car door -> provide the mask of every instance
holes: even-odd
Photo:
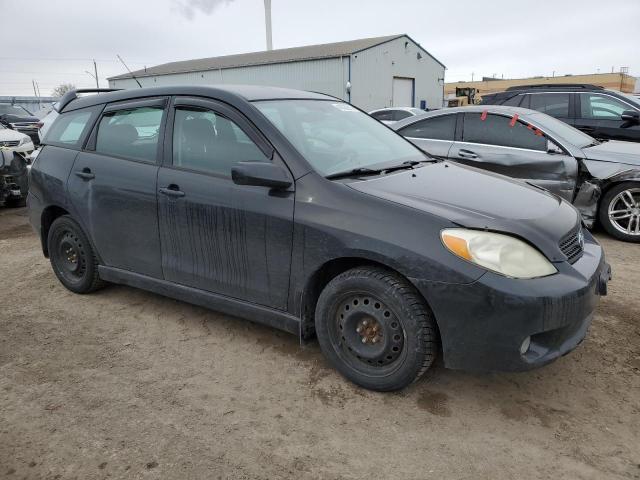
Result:
[[[631,110],[640,112],[638,108],[629,103],[623,101],[605,93],[600,93],[587,92],[578,94],[579,102],[579,117],[577,127],[586,133],[597,138],[623,140],[640,142],[640,125],[637,123],[632,123],[622,120],[621,116],[624,111]]]
[[[560,146],[536,128],[510,116],[499,114],[488,114],[484,112],[464,113],[461,140],[454,143],[449,156],[453,160],[526,181],[544,188],[572,202],[577,174],[577,161]]]
[[[539,93],[530,93],[525,96],[520,106],[544,113],[560,120],[570,125],[575,125],[575,117],[572,113],[572,92],[541,92]]]
[[[162,246],[162,266],[165,279],[180,284],[279,309],[286,309],[287,303],[293,231],[294,188],[277,192],[265,187],[236,185],[231,178],[231,169],[237,162],[246,161],[283,163],[271,146],[246,118],[226,104],[194,98],[176,98],[172,107],[169,122],[172,127],[166,138],[164,161],[158,175],[160,234]]]
[[[439,158],[447,158],[455,137],[456,125],[456,113],[449,113],[425,118],[414,122],[398,130],[398,132],[420,148],[426,151],[432,155]]]
[[[91,237],[103,264],[162,279],[156,195],[156,184],[166,113],[167,97],[114,103],[106,106],[89,138],[86,148],[78,154],[68,181],[68,193],[74,208]]]

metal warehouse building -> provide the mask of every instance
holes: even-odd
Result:
[[[445,66],[406,34],[371,38],[341,42],[174,62],[132,72],[143,86],[152,86],[186,84],[254,84],[286,87],[325,93],[348,101],[365,110],[394,106],[409,106],[433,108],[442,106],[444,91],[444,78]],[[130,73],[108,78],[111,88],[137,88],[138,84]]]

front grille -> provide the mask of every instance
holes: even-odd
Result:
[[[563,237],[559,244],[560,249],[567,258],[569,263],[573,264],[582,256],[584,247],[584,235],[580,224],[576,228]]]
[[[0,141],[0,146],[7,147],[13,147],[18,146],[20,141],[18,140],[14,141]]]

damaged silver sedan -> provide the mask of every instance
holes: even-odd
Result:
[[[523,180],[530,184],[544,188],[571,202],[581,213],[585,224],[591,229],[598,221],[611,236],[625,241],[640,242],[640,143],[598,140],[544,113],[515,107],[482,105],[447,109],[430,112],[398,122],[391,127],[420,147],[433,155]]]

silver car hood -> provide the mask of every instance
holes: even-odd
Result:
[[[586,159],[593,160],[620,163],[636,166],[640,166],[640,143],[620,141],[607,141],[595,146],[582,149]]]

